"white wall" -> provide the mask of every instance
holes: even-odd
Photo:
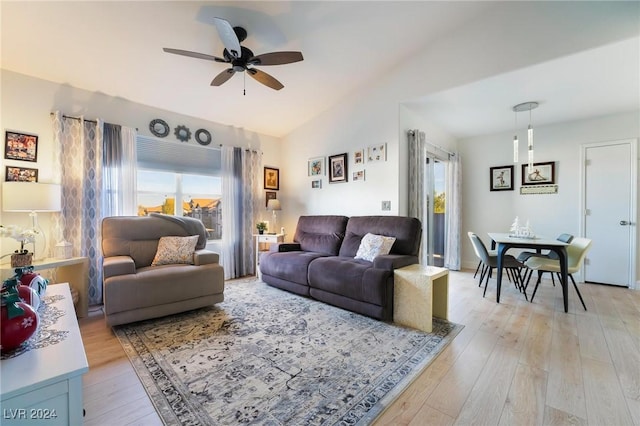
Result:
[[[282,178],[282,215],[285,227],[291,235],[300,214],[406,214],[406,160],[404,126],[413,125],[417,120],[400,104],[434,93],[615,41],[637,35],[637,6],[626,3],[592,2],[497,2],[495,8],[477,17],[452,33],[446,34],[407,60],[390,66],[389,73],[362,89],[356,90],[340,104],[316,117],[284,138],[282,153],[286,170]],[[386,163],[364,164],[367,176],[365,182],[353,182],[329,185],[325,177],[322,189],[312,190],[306,167],[308,158],[349,152],[350,162],[354,150],[381,143],[387,143],[389,157]],[[381,200],[391,200],[391,212],[381,212]],[[446,135],[440,135],[442,146],[451,143]]]
[[[512,165],[512,144],[513,132],[481,136],[457,141],[463,164],[463,194],[462,229],[464,233],[471,231],[476,233],[488,244],[487,232],[507,232],[516,215],[522,220],[529,220],[534,232],[541,235],[553,236],[565,233],[580,235],[580,150],[582,144],[597,142],[636,138],[640,135],[639,111],[535,128],[534,162],[554,161],[559,194],[520,195],[521,177],[521,164],[516,164],[514,180],[514,191],[489,191],[489,167]],[[475,268],[477,261],[470,243],[465,236],[463,240],[462,259],[464,268]],[[526,149],[521,142],[521,159]]]
[[[0,175],[4,181],[5,165],[37,168],[39,172],[39,182],[51,182],[53,178],[53,161],[52,130],[50,116],[51,111],[59,110],[66,115],[75,116],[84,115],[86,119],[101,118],[108,122],[136,128],[139,134],[152,136],[149,130],[149,122],[157,117],[165,120],[171,128],[170,134],[164,139],[178,143],[182,143],[175,138],[173,130],[177,125],[185,125],[192,131],[192,138],[187,144],[203,149],[218,148],[220,144],[254,149],[263,152],[263,164],[275,167],[282,167],[281,145],[279,139],[247,131],[243,129],[219,124],[131,102],[124,99],[79,89],[66,85],[62,85],[5,70],[0,70],[0,91],[1,101],[0,128],[4,130],[15,130],[39,135],[37,163],[2,159]],[[5,213],[0,210],[0,224],[14,224],[27,227],[31,222],[26,214],[14,213]],[[208,129],[213,139],[210,145],[205,147],[198,145],[193,138],[196,130],[200,128]],[[16,242],[5,238],[0,240],[0,255],[14,250]],[[43,213],[39,215],[41,225],[46,229],[48,225],[48,214]],[[262,183],[262,174],[258,177]]]

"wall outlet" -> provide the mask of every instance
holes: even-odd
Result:
[[[391,209],[391,201],[382,201],[381,205],[381,209],[384,211],[390,211]]]

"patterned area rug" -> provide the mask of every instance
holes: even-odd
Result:
[[[426,333],[375,320],[267,286],[254,279],[228,281],[225,288],[225,301],[215,306],[168,317],[116,327],[115,331],[160,416],[167,425],[222,425],[245,424],[274,425],[369,425],[444,348],[463,327],[434,318],[434,333]]]

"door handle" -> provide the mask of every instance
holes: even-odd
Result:
[[[629,222],[624,220],[623,220],[618,223],[622,226],[630,225],[629,224]]]

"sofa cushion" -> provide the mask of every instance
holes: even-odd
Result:
[[[363,259],[372,262],[377,257],[381,255],[386,255],[390,252],[391,248],[395,241],[395,237],[389,237],[367,233],[362,239],[360,245],[356,254],[355,259]]]
[[[260,270],[262,274],[304,285],[308,285],[308,269],[309,265],[313,260],[324,256],[323,254],[310,252],[297,251],[291,252],[270,252],[262,254],[260,260]]]
[[[196,245],[199,237],[197,234],[193,236],[181,237],[171,236],[161,237],[158,243],[158,247],[154,258],[151,264],[153,266],[176,264],[193,264],[193,257]]]
[[[391,249],[390,253],[417,256],[419,251],[422,230],[421,223],[418,219],[414,218],[398,216],[355,216],[350,218],[347,225],[346,232],[343,242],[340,248],[339,255],[352,258],[356,255],[362,239],[367,233],[388,236],[394,236],[396,240]]]
[[[300,244],[300,250],[331,255],[337,255],[344,237],[347,224],[348,218],[344,216],[337,216],[327,215],[325,216],[301,216],[299,219],[293,241]]]
[[[387,296],[386,287],[389,279],[392,275],[391,271],[373,268],[373,264],[368,261],[343,257],[325,257],[314,260],[309,266],[309,288],[316,288],[327,292],[344,296],[348,298],[378,305],[385,305]]]

